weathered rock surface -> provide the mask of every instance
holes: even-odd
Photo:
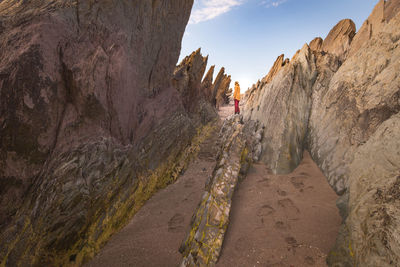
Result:
[[[323,40],[322,38],[318,37],[317,37],[311,41],[309,45],[310,49],[313,51],[315,51],[320,52],[322,48]]]
[[[278,72],[280,70],[284,64],[284,53],[277,58],[269,72],[262,80],[262,82],[266,83],[270,83],[271,82],[273,78]]]
[[[0,230],[0,263],[7,266],[24,265],[78,265],[92,256],[113,232],[117,231],[156,190],[173,181],[184,167],[191,152],[190,144],[199,124],[188,111],[183,87],[180,93],[171,85],[171,79],[180,51],[181,41],[193,2],[185,0],[125,1],[108,0],[96,1],[53,1],[49,2],[4,0],[0,2],[0,126]],[[190,76],[189,83],[197,85],[202,77]]]
[[[231,80],[231,76],[229,75],[225,75],[219,87],[214,89],[217,90],[216,101],[216,107],[218,108],[225,104],[229,103],[229,97],[232,93],[232,90],[228,87],[230,87]]]
[[[400,11],[400,0],[392,0],[388,1],[384,0],[379,0],[378,4],[375,7],[368,19],[364,22],[362,26],[355,36],[350,48],[349,54],[353,55],[364,45],[373,37],[377,34],[382,31],[383,27]]]
[[[213,81],[213,77],[215,66],[216,65],[212,65],[205,76],[202,82],[202,90],[207,100],[211,103],[212,103],[212,95]]]
[[[246,175],[251,162],[258,157],[258,153],[257,148],[262,140],[263,128],[253,122],[249,122],[246,126],[243,124],[241,115],[233,115],[226,119],[221,129],[220,134],[221,141],[219,153],[217,157],[217,162],[212,175],[207,182],[205,187],[205,191],[197,209],[192,218],[189,232],[186,238],[181,245],[180,250],[184,257],[181,266],[211,266],[217,262],[221,251],[224,238],[229,222],[229,216],[232,204],[231,201],[240,178],[242,178]]]
[[[329,32],[328,36],[324,40],[322,44],[322,51],[338,56],[341,61],[343,61],[347,55],[350,45],[356,32],[356,28],[353,21],[349,19],[343,19]]]
[[[342,196],[338,203],[342,216],[347,219],[338,238],[337,245],[330,256],[329,261],[332,266],[390,266],[399,262],[398,256],[400,247],[397,241],[398,233],[399,208],[395,190],[397,177],[400,170],[397,148],[400,144],[396,133],[398,116],[400,109],[400,80],[397,74],[400,67],[400,13],[393,14],[393,10],[388,20],[381,21],[382,25],[360,46],[355,54],[348,52],[356,46],[351,42],[354,31],[353,22],[346,20],[339,22],[324,41],[320,52],[319,40],[314,40],[310,49],[306,46],[296,54],[289,64],[281,69],[269,85],[258,84],[262,89],[252,89],[245,106],[244,117],[259,121],[266,128],[261,159],[278,173],[291,171],[297,165],[303,149],[308,147],[312,157],[324,173],[334,190]],[[398,1],[380,1],[370,17],[375,18],[381,13],[382,7],[391,6],[395,9],[398,5]],[[364,34],[361,29],[354,39]]]
[[[242,102],[246,103],[250,106],[254,105],[253,103],[260,94],[261,93],[256,93],[256,91],[261,91],[262,89],[265,85],[266,84],[270,83],[277,74],[285,65],[289,64],[289,59],[284,59],[284,54],[281,54],[276,60],[271,68],[269,72],[264,78],[260,80],[255,84],[248,90],[245,93],[244,98]]]
[[[211,100],[214,105],[214,106],[218,107],[222,105],[224,103],[226,103],[226,99],[229,98],[229,88],[231,80],[231,76],[226,74],[225,73],[225,69],[226,68],[222,67],[219,72],[215,79],[215,80],[212,86],[212,95]]]
[[[301,162],[304,143],[303,141],[307,132],[308,120],[311,104],[311,98],[312,86],[317,76],[315,61],[315,56],[306,44],[297,55],[291,60],[290,64],[285,66],[275,77],[270,83],[264,85],[261,90],[254,91],[260,94],[254,98],[250,107],[247,103],[244,112],[244,119],[258,121],[266,128],[265,137],[263,143],[263,153],[260,160],[269,165],[272,170],[277,173],[286,173],[291,171]]]
[[[201,86],[201,82],[207,65],[208,57],[202,57],[200,47],[199,49],[183,59],[181,63],[177,66],[173,74],[172,83],[174,86],[180,93],[182,95],[184,107],[189,111],[193,112],[197,108],[194,104],[198,102],[199,98],[204,98]]]

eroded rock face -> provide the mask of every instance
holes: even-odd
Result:
[[[344,60],[346,56],[353,38],[355,36],[356,28],[354,22],[349,19],[344,19],[337,24],[329,33],[328,35],[324,40],[322,44],[322,51],[338,56],[340,60]]]
[[[314,39],[310,42],[309,46],[311,50],[319,52],[321,51],[323,42],[323,39],[319,37],[318,37]]]
[[[377,34],[382,31],[383,27],[400,11],[400,0],[392,0],[388,1],[384,0],[380,0],[368,18],[357,33],[353,40],[349,54],[353,55],[364,45],[373,37]]]
[[[241,115],[233,115],[225,120],[219,134],[219,149],[217,157],[217,162],[213,172],[206,183],[206,188],[198,207],[193,216],[189,231],[179,250],[184,256],[181,266],[212,266],[217,262],[221,251],[224,238],[229,222],[229,217],[232,204],[232,198],[236,188],[241,178],[245,177],[252,161],[257,159],[259,155],[258,149],[263,133],[263,128],[253,121],[244,126]]]
[[[187,110],[193,112],[197,107],[193,105],[198,102],[199,98],[203,98],[204,97],[201,86],[201,82],[207,65],[208,57],[202,57],[200,48],[189,56],[185,57],[182,61],[176,68],[173,75],[172,82],[175,88],[179,91],[182,96],[184,105]]]
[[[205,76],[202,82],[202,90],[207,100],[211,103],[212,101],[212,93],[213,77],[215,66],[216,65],[212,65]]]
[[[257,95],[253,100],[250,107],[247,103],[244,112],[244,118],[260,122],[265,128],[265,136],[263,143],[261,160],[269,166],[276,173],[286,173],[291,171],[301,162],[304,142],[303,141],[307,132],[308,124],[308,120],[311,104],[311,97],[312,87],[317,75],[315,61],[315,56],[306,44],[293,59],[275,77],[270,83],[266,84],[259,90],[255,91]]]
[[[0,2],[0,126],[0,199],[1,203],[0,216],[1,235],[0,246],[0,263],[7,265],[56,265],[79,264],[92,256],[114,231],[119,229],[153,192],[171,182],[178,173],[188,145],[195,134],[198,123],[187,113],[182,96],[171,84],[171,79],[180,50],[181,41],[193,2],[185,0],[123,1],[110,0],[92,1],[53,1],[49,2],[4,0]]]
[[[323,43],[321,51],[317,40],[312,41],[312,55],[304,48],[297,53],[288,65],[282,68],[269,84],[261,86],[262,90],[252,89],[245,107],[245,117],[260,121],[266,127],[263,142],[263,154],[260,158],[276,172],[289,172],[297,165],[298,152],[305,148],[309,149],[311,155],[325,175],[336,192],[341,195],[338,205],[345,221],[335,247],[329,257],[329,263],[334,266],[390,266],[399,262],[398,228],[399,210],[396,187],[400,168],[397,150],[400,145],[398,135],[398,115],[400,111],[400,81],[397,74],[400,67],[400,13],[390,15],[390,20],[378,20],[382,25],[353,54],[348,51],[359,45],[351,43],[353,32],[353,24],[349,21],[341,21],[330,33]],[[370,17],[385,16],[385,6],[396,8],[398,1],[380,1]],[[354,38],[364,35],[361,29]],[[339,34],[337,38],[327,38],[335,33]],[[293,85],[288,81],[295,80]]]

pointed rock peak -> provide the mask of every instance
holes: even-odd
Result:
[[[309,45],[310,49],[313,51],[317,51],[317,52],[321,51],[323,42],[323,39],[321,37],[317,37],[311,41]]]
[[[400,12],[400,0],[392,0],[388,1],[380,0],[374,8],[372,12],[368,18],[363,24],[359,31],[357,33],[351,45],[351,50],[350,48],[349,56],[353,55],[369,40],[383,29],[384,25],[390,21],[394,16]]]
[[[212,65],[207,72],[202,82],[202,84],[209,83],[213,84],[212,83],[213,79],[213,75],[215,67],[215,65]]]
[[[325,52],[337,55],[343,61],[346,56],[354,36],[355,36],[356,28],[355,24],[352,20],[348,19],[344,19],[339,22],[329,33],[323,42],[322,46],[322,50]]]
[[[271,82],[273,78],[284,65],[286,64],[284,60],[284,54],[281,54],[276,60],[269,72],[262,80],[262,82],[267,83]]]
[[[217,76],[223,75],[225,71],[225,69],[226,68],[222,67],[219,72]]]

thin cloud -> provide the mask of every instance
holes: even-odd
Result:
[[[277,7],[282,4],[288,1],[286,0],[265,0],[261,2],[261,5],[265,6],[266,8],[273,7]]]
[[[230,11],[233,7],[242,5],[245,0],[197,0],[194,6],[189,22],[191,24],[196,24],[205,21],[213,19],[221,15]]]

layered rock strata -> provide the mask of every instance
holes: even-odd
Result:
[[[336,25],[322,43],[320,39],[315,40],[298,51],[290,63],[282,68],[268,84],[257,84],[262,88],[250,91],[244,112],[245,119],[258,120],[266,129],[261,159],[277,173],[287,173],[297,166],[304,148],[309,149],[311,156],[321,169],[336,192],[341,195],[338,205],[345,220],[336,246],[329,257],[329,263],[334,266],[389,266],[400,262],[398,251],[400,247],[396,239],[399,234],[397,225],[399,219],[398,196],[396,192],[397,179],[400,168],[398,156],[394,150],[400,145],[396,133],[398,115],[400,111],[400,81],[398,77],[400,45],[400,13],[396,11],[400,1],[392,0],[379,2],[369,19],[355,36],[354,23],[348,20],[343,20]],[[375,20],[380,26],[373,27],[372,35],[365,38],[364,27]]]
[[[207,87],[205,86],[207,85],[209,80],[209,76],[208,76],[211,71],[211,69],[214,70],[214,66],[212,66],[206,76],[203,84],[207,92],[211,92],[210,95],[211,96],[210,100],[213,104],[215,107],[219,107],[226,103],[229,98],[230,92],[229,93],[229,88],[231,81],[231,76],[226,74],[225,73],[225,68],[223,67],[221,68],[214,81],[214,82],[211,87]],[[206,88],[211,88],[210,91]]]
[[[217,118],[218,115],[212,105],[212,101],[207,98],[207,94],[203,85],[207,80],[202,83],[202,78],[206,69],[208,57],[203,57],[200,48],[190,55],[184,58],[180,64],[175,69],[172,79],[173,86],[177,89],[181,96],[185,108],[191,118],[195,121],[205,124]],[[210,71],[206,75],[205,79],[209,79]],[[211,73],[211,81],[212,79],[212,71]]]
[[[49,2],[4,0],[0,2],[0,126],[0,203],[0,265],[13,266],[79,265],[94,255],[111,234],[120,229],[145,201],[157,190],[174,181],[187,163],[196,143],[196,129],[200,122],[187,105],[193,92],[184,87],[174,88],[170,82],[180,51],[181,41],[193,2],[185,0],[125,1],[108,0],[96,1],[53,1]],[[200,82],[193,76],[185,86],[193,88]],[[213,115],[205,114],[201,122],[206,123]]]
[[[258,157],[261,152],[257,150],[262,138],[263,128],[252,122],[245,126],[242,124],[240,115],[235,115],[226,120],[220,132],[221,145],[215,168],[212,175],[207,182],[205,191],[197,209],[193,215],[189,232],[182,244],[180,250],[184,257],[181,266],[209,266],[215,264],[218,260],[221,250],[224,238],[229,222],[229,217],[231,206],[231,202],[235,189],[238,184],[240,178],[243,178],[246,174],[251,162]]]
[[[183,59],[181,63],[177,66],[173,74],[172,83],[182,96],[184,105],[187,111],[194,111],[196,107],[193,105],[198,102],[199,98],[203,98],[203,94],[201,86],[201,82],[207,65],[208,57],[202,57],[200,47],[199,49]]]

